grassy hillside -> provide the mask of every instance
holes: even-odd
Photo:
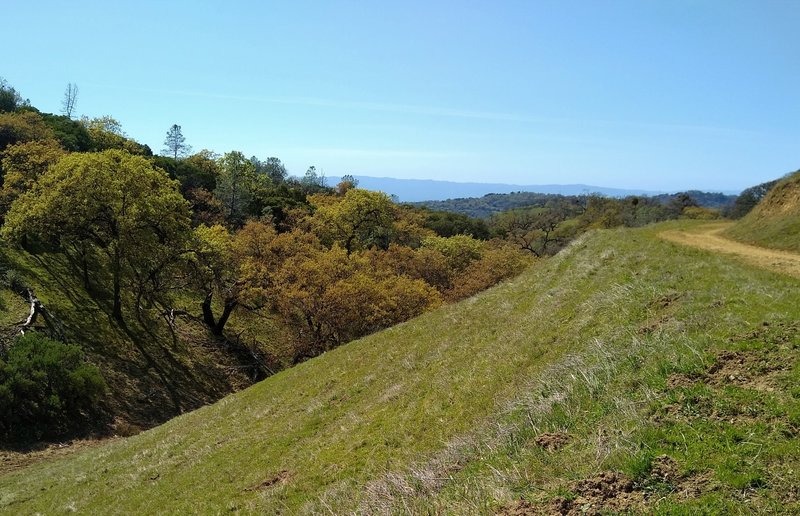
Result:
[[[109,392],[104,401],[108,421],[98,421],[97,430],[104,431],[110,422],[112,431],[127,434],[158,424],[176,415],[214,401],[233,391],[252,384],[245,369],[225,348],[225,343],[211,335],[202,323],[186,318],[176,319],[172,329],[163,317],[146,313],[141,321],[127,313],[125,326],[110,318],[110,298],[103,292],[87,292],[63,256],[44,253],[35,255],[0,247],[0,268],[13,270],[16,277],[31,288],[49,311],[60,320],[67,340],[80,345],[85,351],[89,361],[99,366],[109,386]],[[13,326],[28,317],[28,303],[10,288],[0,284],[0,328],[4,328],[2,337],[9,338],[18,331]],[[199,314],[199,306],[186,307]],[[36,324],[44,326],[41,316]]]
[[[523,514],[530,511],[611,508],[619,510],[690,511],[800,510],[796,473],[800,467],[800,365],[800,281],[744,265],[735,259],[661,241],[657,231],[692,225],[684,222],[641,229],[594,232],[573,243],[567,250],[509,282],[467,300],[349,344],[276,375],[248,389],[131,438],[0,477],[0,512],[17,513],[80,511],[85,513],[344,512],[430,512]]]
[[[782,180],[776,184],[755,208],[727,231],[726,235],[740,241],[761,246],[793,251],[800,251],[800,170]]]

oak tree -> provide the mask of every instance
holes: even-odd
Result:
[[[177,182],[169,179],[165,172],[153,167],[147,159],[117,149],[96,153],[75,153],[65,157],[42,174],[32,189],[21,196],[12,204],[2,231],[3,236],[19,241],[29,236],[59,244],[64,248],[77,242],[87,242],[107,259],[112,285],[112,316],[122,321],[122,292],[125,285],[136,286],[140,293],[146,283],[160,285],[165,268],[176,263],[190,233],[190,216],[188,202],[179,194]]]

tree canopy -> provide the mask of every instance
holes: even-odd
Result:
[[[175,255],[180,252],[189,233],[190,216],[188,203],[179,193],[176,182],[169,179],[164,172],[153,167],[147,159],[117,149],[96,153],[75,153],[67,156],[43,173],[32,189],[21,196],[11,207],[2,230],[3,235],[19,241],[27,236],[55,243],[63,247],[69,243],[89,242],[107,257],[112,277],[113,299],[112,315],[122,319],[121,292],[123,279],[141,290],[149,283],[158,281],[160,275],[175,259]]]

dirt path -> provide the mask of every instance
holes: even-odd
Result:
[[[793,276],[800,277],[800,254],[754,246],[742,243],[724,237],[720,234],[733,223],[726,222],[703,225],[689,230],[669,230],[659,233],[660,237],[673,242],[712,251],[735,255],[753,265]]]

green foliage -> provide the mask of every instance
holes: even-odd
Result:
[[[22,107],[29,105],[29,101],[22,98],[19,92],[8,83],[4,78],[0,77],[0,113],[7,112],[12,112],[17,110]]]
[[[423,249],[429,249],[434,250],[442,254],[445,258],[450,269],[454,271],[461,272],[472,262],[480,258],[483,251],[484,246],[482,242],[468,235],[456,235],[448,238],[442,237],[428,237],[423,240],[422,245]]]
[[[90,417],[97,412],[97,403],[107,388],[98,368],[83,361],[80,347],[56,342],[36,333],[29,333],[16,339],[4,356],[0,357],[0,435],[3,439],[28,440],[57,437],[92,423]]]
[[[478,239],[485,240],[490,237],[490,232],[488,226],[484,220],[474,218],[458,213],[439,211],[426,211],[424,226],[434,231],[438,236],[445,237],[449,237],[461,234],[468,235]]]
[[[456,213],[472,217],[485,219],[503,212],[520,208],[539,208],[560,206],[565,207],[570,211],[585,206],[588,198],[606,198],[598,194],[578,195],[564,195],[529,192],[516,192],[507,194],[488,194],[479,198],[452,199],[443,201],[427,201],[413,204],[431,209]],[[737,196],[691,190],[674,194],[663,194],[650,197],[644,196],[630,196],[624,199],[609,198],[624,204],[634,199],[643,206],[662,210],[679,197],[686,196],[692,199],[694,203],[703,207],[724,209],[732,205]],[[670,216],[661,215],[661,218],[651,218],[645,221],[626,221],[626,225],[635,227],[659,220],[664,220]]]
[[[765,182],[748,188],[742,191],[732,206],[724,212],[727,217],[734,219],[740,219],[749,213],[767,194],[780,180],[776,180]]]
[[[323,192],[327,190],[326,183],[326,179],[324,173],[318,172],[315,166],[310,166],[302,178],[301,178],[299,183],[305,193],[310,194]]]
[[[201,162],[202,158],[190,158],[178,160],[167,156],[152,156],[152,161],[155,166],[167,172],[170,177],[180,182],[180,190],[185,194],[191,190],[197,188],[201,188],[212,192],[216,187],[216,179],[218,171],[215,164],[204,164]]]
[[[394,218],[395,206],[386,194],[359,189],[350,189],[340,198],[318,194],[311,197],[310,202],[315,211],[312,221],[313,227],[323,243],[329,246],[336,242],[342,246],[348,254],[356,250],[367,249],[372,246],[387,248],[390,242]]]
[[[2,152],[10,145],[17,143],[53,138],[53,132],[38,113],[30,111],[22,111],[18,112],[0,113],[0,152]]]
[[[191,146],[187,144],[181,130],[181,125],[173,124],[166,134],[164,143],[165,147],[162,151],[165,155],[177,160],[186,156],[191,152]]]
[[[249,205],[252,199],[257,183],[256,169],[252,162],[245,158],[244,154],[238,151],[233,151],[224,154],[218,161],[219,175],[214,193],[222,203],[225,216],[229,224],[234,227],[240,226],[244,223]]]
[[[268,157],[264,162],[253,156],[249,159],[255,167],[256,174],[265,176],[274,185],[278,185],[284,183],[288,174],[285,167],[279,158],[275,157]]]
[[[569,216],[568,211],[562,207],[551,207],[549,208],[531,208],[513,210],[494,216],[491,222],[496,231],[521,249],[528,251],[538,257],[554,254],[573,236],[572,226],[564,223]]]
[[[0,286],[5,287],[16,293],[20,293],[25,292],[28,287],[28,285],[23,275],[15,269],[11,268],[2,268],[0,271]]]
[[[31,189],[39,177],[52,165],[65,155],[64,151],[55,140],[35,140],[27,142],[14,144],[6,148],[1,161],[4,174],[4,179],[0,195],[0,214],[7,212],[13,201],[23,193]]]
[[[146,294],[155,292],[171,271],[189,236],[189,205],[178,191],[176,183],[168,178],[164,172],[154,168],[146,158],[131,155],[124,151],[110,150],[99,153],[76,153],[66,156],[42,175],[32,189],[24,194],[12,204],[1,233],[4,237],[19,242],[31,238],[59,245],[62,250],[73,248],[85,249],[84,245],[88,243],[105,256],[112,276],[115,317],[121,318],[121,291],[124,280],[127,286],[136,290],[139,299]]]
[[[721,216],[718,210],[696,206],[691,206],[683,208],[682,215],[685,218],[699,220],[718,220]]]
[[[55,138],[64,149],[71,152],[87,152],[92,150],[92,140],[85,126],[79,121],[70,119],[69,117],[45,113],[40,113],[42,118],[52,131]]]
[[[106,150],[122,150],[134,155],[147,156],[152,156],[152,150],[146,145],[141,144],[130,138],[125,134],[119,121],[107,115],[102,117],[92,118],[82,117],[80,123],[85,127],[90,139],[91,145],[91,150],[99,152]]]

